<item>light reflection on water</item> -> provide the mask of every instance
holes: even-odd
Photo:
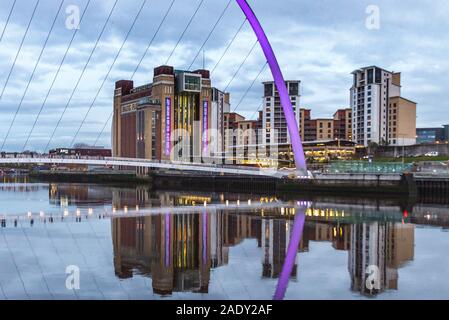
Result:
[[[272,299],[283,267],[296,213],[287,208],[242,210],[205,208],[204,212],[127,217],[103,218],[102,213],[117,210],[123,211],[149,208],[191,206],[230,203],[269,203],[282,200],[272,195],[254,195],[189,192],[150,191],[145,188],[123,188],[94,185],[70,184],[35,184],[5,181],[0,187],[0,213],[6,218],[0,239],[0,298],[125,299]],[[357,202],[339,199],[313,199],[307,212],[303,233],[294,261],[285,299],[449,298],[449,281],[446,276],[449,254],[447,250],[449,238],[445,231],[449,223],[447,207],[440,205],[420,204],[410,207],[399,204],[374,201]],[[73,291],[65,288],[66,275],[65,270],[68,265],[80,266],[81,274],[81,289]],[[379,286],[371,290],[366,287],[367,270],[372,264],[379,269]],[[14,227],[14,216],[24,216],[31,210],[36,217],[31,225],[27,219],[19,219]],[[38,218],[41,211],[46,213],[45,219]],[[65,210],[71,213],[61,221]]]

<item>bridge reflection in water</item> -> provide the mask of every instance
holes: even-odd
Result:
[[[232,194],[161,192],[151,192],[144,188],[128,189],[87,185],[42,184],[37,187],[47,189],[50,203],[71,213],[62,221],[56,213],[51,223],[37,216],[33,225],[21,219],[16,227],[9,221],[1,230],[3,238],[0,254],[3,265],[0,280],[4,297],[14,296],[11,292],[27,297],[66,297],[64,282],[54,280],[64,278],[66,264],[80,265],[83,273],[82,284],[90,289],[74,293],[83,298],[83,294],[97,298],[112,297],[155,298],[163,296],[196,298],[269,299],[274,295],[277,281],[283,270],[297,212],[291,207],[244,210],[234,208],[215,210],[201,206],[205,203],[269,202],[279,201],[276,197],[247,196]],[[335,252],[347,252],[347,283],[352,292],[368,296],[377,295],[390,290],[399,290],[399,270],[415,259],[415,223],[448,227],[444,212],[419,205],[415,212],[406,212],[398,206],[352,205],[314,201],[305,213],[306,219],[303,232],[292,267],[286,298],[295,298],[296,291],[288,288],[297,282],[301,286],[302,260],[312,253],[317,244],[329,243]],[[146,216],[122,216],[101,220],[105,207],[128,213],[133,208],[151,208],[168,207],[174,209],[195,205],[199,209],[192,213],[154,214]],[[373,265],[379,268],[379,286],[370,290],[366,285],[368,267]],[[36,291],[36,279],[27,274],[29,262],[43,269],[39,290]],[[25,188],[22,192],[35,192]],[[41,283],[51,283],[47,287]],[[8,273],[3,271],[9,266]],[[152,280],[147,282],[138,279]]]

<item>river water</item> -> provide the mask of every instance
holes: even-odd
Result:
[[[87,184],[33,183],[22,177],[3,177],[0,186],[0,299],[274,299],[449,299],[449,232],[449,210],[446,204],[410,202],[406,200],[354,199],[322,196],[287,199],[270,194],[256,195],[183,191],[151,191],[144,187],[121,187]],[[305,222],[299,246],[289,245],[297,220],[304,212]],[[282,270],[291,270],[290,277],[282,278]],[[292,260],[286,259],[287,251],[295,253]]]

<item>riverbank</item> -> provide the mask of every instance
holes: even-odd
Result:
[[[172,189],[182,190],[191,189],[224,192],[269,193],[299,195],[297,194],[305,195],[318,193],[322,195],[339,195],[343,196],[366,195],[409,197],[417,197],[417,191],[416,184],[411,175],[388,175],[372,174],[322,175],[318,176],[314,179],[296,180],[286,179],[279,179],[272,177],[248,177],[226,176],[194,176],[175,174],[166,174],[152,174],[153,182],[153,186],[158,189]]]
[[[283,179],[272,177],[247,176],[243,177],[239,176],[202,175],[181,173],[153,173],[147,176],[137,176],[131,172],[63,172],[42,171],[29,173],[30,179],[37,181],[72,183],[87,183],[129,185],[146,185],[152,189],[169,190],[191,190],[221,192],[236,192],[260,194],[313,195],[313,194],[351,196],[371,195],[394,197],[417,197],[417,187],[412,175],[348,174],[319,175],[312,179],[299,180]]]
[[[144,177],[138,177],[132,172],[74,172],[42,171],[37,172],[30,172],[29,175],[30,179],[36,181],[52,182],[75,183],[115,184],[126,185],[136,185],[143,184],[147,185],[152,183],[152,179],[150,176]]]

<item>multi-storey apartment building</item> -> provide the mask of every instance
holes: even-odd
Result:
[[[350,91],[350,97],[353,120],[353,140],[359,144],[367,146],[371,143],[376,143],[382,145],[410,145],[416,142],[416,133],[412,133],[416,125],[416,103],[401,98],[401,74],[388,71],[374,66],[359,69],[353,72],[353,85]],[[397,119],[390,121],[390,115],[394,117],[394,110],[390,105],[396,104],[396,109],[401,109],[402,119],[396,115]],[[402,132],[399,134],[399,126]],[[399,121],[404,122],[399,125]]]
[[[350,108],[348,108],[337,110],[333,117],[334,123],[334,138],[336,139],[352,141],[352,111]]]
[[[352,141],[352,128],[351,109],[338,109],[332,118],[328,118],[312,119],[310,109],[301,108],[300,111],[300,133],[303,141],[318,141],[341,140],[345,140]]]
[[[263,121],[262,119],[263,129],[266,131],[265,144],[290,144],[290,138],[286,121],[278,92],[274,82],[264,82]],[[300,112],[299,108],[300,104],[300,81],[286,81],[286,83],[298,125],[300,128]]]

